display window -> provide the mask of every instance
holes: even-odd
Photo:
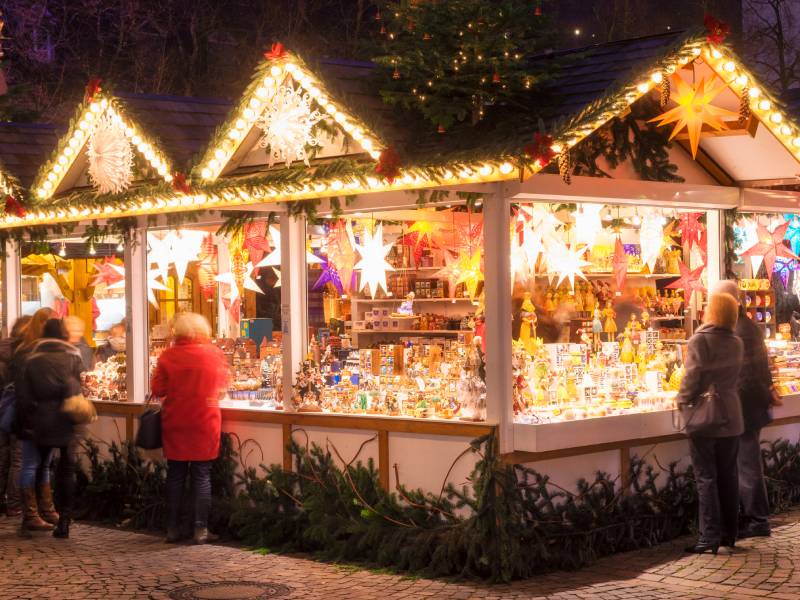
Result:
[[[78,237],[51,240],[43,244],[23,245],[21,261],[21,307],[23,315],[33,315],[42,308],[51,309],[53,317],[64,318],[69,340],[79,349],[85,368],[84,379],[91,389],[93,398],[105,400],[127,401],[127,395],[125,375],[127,367],[126,342],[126,308],[125,269],[122,259],[124,248],[122,240],[93,242]]]
[[[485,390],[481,341],[483,302],[483,217],[480,206],[452,206],[439,208],[378,211],[326,219],[308,227],[308,308],[309,354],[298,370],[292,403],[298,411],[480,421],[485,419]]]
[[[758,325],[763,332],[770,355],[770,364],[776,389],[783,395],[800,393],[800,297],[800,279],[797,275],[797,270],[800,266],[800,213],[738,213],[735,221],[729,230],[733,249],[729,268],[738,281],[743,298],[744,314]]]
[[[511,245],[513,368],[513,409],[516,423],[543,423],[671,409],[682,377],[682,347],[702,313],[709,251],[719,256],[707,243],[706,212],[673,209],[581,203],[565,204],[532,203],[513,206]]]

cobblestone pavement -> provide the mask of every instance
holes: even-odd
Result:
[[[69,540],[55,540],[47,534],[24,540],[15,535],[16,522],[0,517],[0,599],[74,600],[81,599],[167,599],[181,587],[219,582],[277,583],[289,587],[256,596],[253,588],[242,589],[234,596],[211,590],[201,595],[186,595],[179,598],[201,598],[372,599],[504,599],[541,598],[564,600],[577,598],[651,600],[682,598],[693,599],[738,599],[758,597],[792,600],[800,598],[800,555],[797,550],[800,539],[800,510],[776,520],[772,538],[742,541],[734,554],[693,556],[683,554],[682,548],[689,540],[680,540],[650,549],[612,556],[582,571],[548,575],[506,585],[455,583],[383,574],[287,556],[261,555],[238,548],[219,545],[197,546],[164,544],[160,537],[77,523]]]

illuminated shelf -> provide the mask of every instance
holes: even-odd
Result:
[[[448,334],[455,335],[463,333],[471,333],[471,330],[420,330],[398,329],[354,329],[351,333],[362,334],[369,334],[373,333],[380,334],[404,334],[427,335],[437,335]]]

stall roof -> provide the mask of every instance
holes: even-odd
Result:
[[[478,125],[443,136],[431,133],[419,135],[421,118],[383,104],[376,96],[369,63],[323,62],[311,69],[299,57],[287,52],[270,52],[259,66],[247,90],[216,132],[201,161],[194,166],[191,190],[162,184],[144,185],[112,198],[84,192],[72,194],[55,205],[40,204],[23,219],[6,215],[0,226],[12,226],[100,216],[122,216],[168,211],[210,209],[396,190],[409,190],[512,180],[535,174],[546,166],[546,162],[523,156],[523,149],[543,127],[552,137],[551,148],[556,154],[577,145],[615,117],[625,115],[637,100],[660,91],[657,82],[665,73],[679,72],[693,64],[725,80],[729,104],[743,94],[758,89],[758,100],[751,102],[752,113],[760,126],[754,144],[767,144],[769,160],[760,166],[765,173],[777,163],[794,165],[800,153],[800,130],[790,113],[780,113],[780,104],[726,45],[711,45],[703,34],[670,33],[530,58],[531,64],[560,64],[560,71],[534,88],[524,109],[496,105]],[[335,157],[305,165],[300,160],[288,167],[279,167],[243,174],[234,168],[223,173],[253,123],[270,91],[289,78],[315,97],[342,128],[354,137],[359,134],[362,148],[371,153]],[[385,138],[401,155],[396,173],[377,172],[375,161],[383,144]],[[745,143],[741,137],[709,137],[708,154],[717,153],[719,148]],[[748,165],[729,155],[730,169],[748,169]],[[189,145],[181,148],[185,157],[191,152]],[[746,179],[739,174],[733,181]],[[741,138],[732,144],[725,140]]]
[[[5,122],[0,122],[0,174],[25,190],[31,186],[38,168],[48,157],[57,140],[57,127],[49,124],[28,124]]]

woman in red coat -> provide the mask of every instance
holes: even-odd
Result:
[[[210,343],[210,326],[202,314],[182,313],[176,317],[173,327],[176,342],[160,356],[151,384],[153,395],[163,398],[161,414],[163,450],[168,466],[166,488],[168,511],[168,525],[167,542],[174,543],[179,540],[178,519],[182,494],[186,477],[190,472],[194,499],[194,542],[200,544],[208,540],[207,522],[211,503],[211,487],[210,476],[212,461],[217,458],[219,452],[221,425],[220,397],[225,393],[229,376],[228,368],[221,350]]]

